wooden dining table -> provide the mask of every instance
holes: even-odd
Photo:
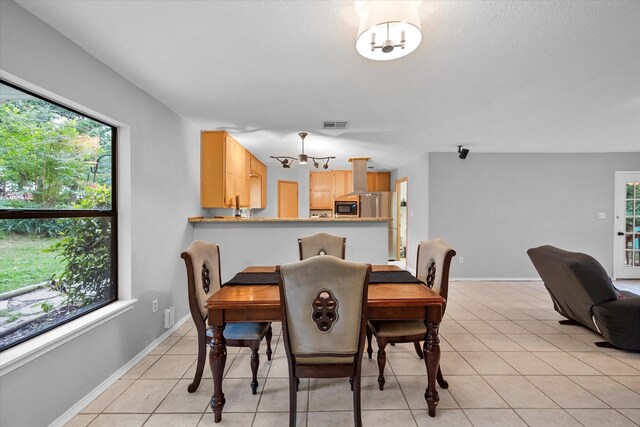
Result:
[[[250,285],[226,285],[209,298],[205,304],[208,310],[208,322],[212,332],[212,339],[210,343],[209,361],[213,377],[213,394],[210,405],[214,413],[214,423],[220,422],[225,401],[223,390],[223,377],[227,353],[223,331],[227,322],[268,322],[281,321],[281,310],[278,284],[252,284]],[[440,352],[438,330],[442,318],[444,299],[422,283],[377,283],[368,285],[368,294],[367,319],[372,320],[396,320],[423,319],[427,329],[424,339],[424,349],[427,378],[427,384],[425,395],[429,415],[434,417],[439,398],[436,386],[436,374],[439,366]],[[245,269],[242,273],[268,273],[276,271],[274,266],[253,266]],[[402,270],[395,266],[381,265],[373,265],[372,272]]]

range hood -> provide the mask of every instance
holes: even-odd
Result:
[[[368,168],[367,164],[370,159],[369,157],[360,157],[356,158],[348,158],[352,165],[352,169],[353,191],[347,195],[349,196],[360,195],[379,195],[379,192],[373,192],[367,191],[367,176]]]

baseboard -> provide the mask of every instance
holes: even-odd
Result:
[[[533,277],[521,278],[507,278],[501,277],[497,278],[487,277],[483,277],[481,278],[450,278],[449,281],[496,281],[503,282],[501,281],[518,282],[531,282],[535,281],[538,282],[542,280],[538,277],[532,278]]]
[[[176,322],[173,327],[168,330],[150,344],[138,354],[99,385],[65,412],[60,417],[50,424],[50,427],[62,427],[77,415],[88,405],[105,391],[134,366],[147,355],[163,341],[173,333],[188,320],[192,317],[188,314]]]

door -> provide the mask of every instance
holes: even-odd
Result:
[[[615,181],[614,236],[614,278],[619,279],[640,279],[640,172],[616,172]]]
[[[408,178],[406,177],[396,181],[395,184],[396,189],[397,217],[397,254],[398,260],[406,266],[408,242]]]
[[[298,181],[290,181],[278,180],[277,186],[278,196],[278,218],[298,218]]]

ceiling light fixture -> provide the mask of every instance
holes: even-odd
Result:
[[[283,168],[290,168],[293,163],[297,160],[299,164],[304,165],[308,164],[308,160],[311,159],[315,168],[319,168],[320,164],[319,160],[320,161],[324,161],[323,169],[328,169],[330,160],[335,158],[335,156],[323,157],[315,157],[309,156],[304,153],[304,141],[308,134],[307,132],[300,132],[298,135],[300,136],[302,144],[302,153],[297,156],[299,157],[283,156],[270,156],[270,158],[275,159],[281,163]]]
[[[356,43],[356,49],[361,55],[369,59],[383,61],[397,59],[407,55],[416,49],[422,40],[422,36],[418,10],[418,1],[368,1],[364,7],[362,18]]]

